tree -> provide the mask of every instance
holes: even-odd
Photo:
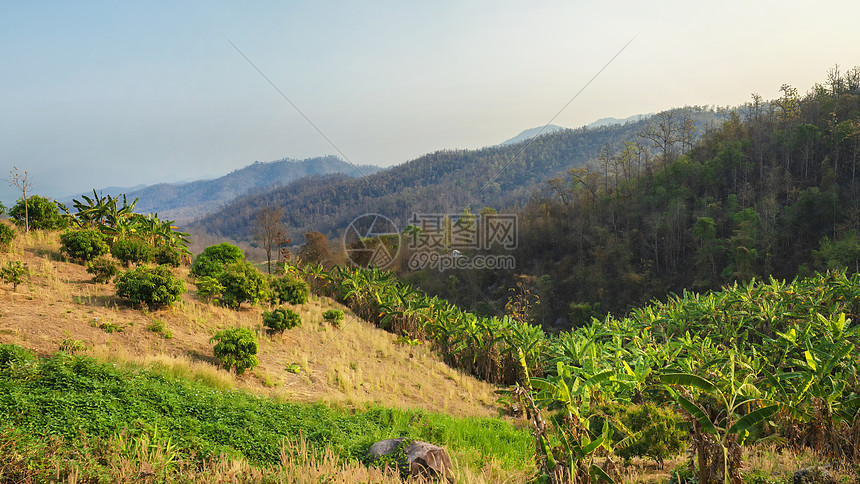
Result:
[[[17,167],[13,167],[13,170],[10,170],[10,178],[7,180],[10,185],[15,187],[22,192],[22,198],[24,202],[25,214],[24,218],[25,224],[25,231],[29,233],[29,220],[27,192],[32,186],[32,182],[29,178],[29,173],[25,170],[21,175]]]
[[[186,285],[171,273],[169,266],[162,265],[153,268],[141,267],[119,274],[115,280],[117,295],[129,299],[135,304],[146,304],[151,309],[156,309],[166,306],[171,306],[175,301],[179,300],[182,294],[186,292]]]
[[[258,212],[254,219],[255,226],[254,228],[255,238],[261,242],[266,253],[267,257],[267,268],[268,274],[271,274],[271,270],[272,250],[279,241],[279,239],[284,237],[281,223],[283,216],[283,208],[267,206]]]
[[[259,348],[256,336],[253,332],[246,328],[240,328],[236,328],[228,329],[217,332],[210,340],[210,342],[217,342],[213,350],[214,354],[220,361],[223,367],[229,372],[232,367],[237,374],[241,374],[247,369],[252,369],[258,365],[257,353]]]
[[[22,199],[11,209],[9,215],[14,220],[20,225],[24,225],[27,227],[42,230],[52,230],[66,227],[67,223],[65,219],[61,216],[55,203],[51,199],[37,195],[33,195],[28,198],[26,202]]]

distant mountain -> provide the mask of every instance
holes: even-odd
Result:
[[[435,152],[365,177],[355,178],[335,174],[308,177],[264,193],[241,196],[219,210],[204,217],[187,228],[218,237],[228,237],[241,241],[252,241],[252,218],[264,205],[277,206],[284,209],[286,223],[296,243],[301,233],[318,231],[335,238],[359,215],[372,213],[385,215],[401,228],[405,227],[412,213],[461,213],[466,207],[476,213],[486,206],[500,210],[524,204],[538,191],[546,188],[547,180],[566,175],[567,171],[596,159],[601,148],[607,145],[622,146],[624,142],[640,139],[638,135],[651,121],[644,121],[594,128],[563,129],[536,137],[524,150],[522,145],[509,145],[470,150],[446,150]],[[700,127],[719,118],[716,112],[702,108],[689,108],[694,124]]]
[[[547,135],[566,128],[556,125],[551,124],[544,127],[537,127],[525,130],[516,136],[494,146],[497,147],[506,146],[519,143],[527,140],[539,135]]]
[[[621,119],[612,117],[602,118],[587,125],[586,127],[591,128],[596,128],[605,126],[616,125],[621,125],[625,124],[629,122],[637,122],[648,118],[654,115],[654,113],[650,113],[648,114],[639,114],[624,118]]]
[[[204,216],[217,210],[234,198],[250,193],[261,193],[289,183],[302,177],[339,173],[349,177],[374,174],[381,168],[373,166],[359,166],[358,169],[334,156],[326,156],[301,160],[284,159],[271,162],[257,162],[215,179],[194,181],[186,183],[162,183],[128,191],[102,190],[106,194],[125,193],[129,200],[138,199],[136,210],[141,213],[158,213],[160,218],[185,223]]]

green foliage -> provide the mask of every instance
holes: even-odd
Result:
[[[611,421],[620,423],[621,429],[617,431],[613,439],[615,444],[620,444],[625,438],[629,439],[624,444],[616,446],[615,451],[618,456],[628,461],[634,457],[650,458],[656,461],[661,468],[666,459],[679,455],[686,446],[686,430],[681,428],[682,418],[670,408],[662,407],[649,403],[638,405],[620,403],[615,405],[602,407],[601,412],[609,417]]]
[[[35,353],[30,350],[14,344],[0,344],[0,370],[7,368],[24,364],[37,359]]]
[[[219,359],[223,367],[229,371],[233,368],[237,374],[241,374],[247,369],[252,369],[258,365],[257,354],[259,347],[256,336],[253,332],[245,328],[238,327],[219,331],[209,340],[217,342],[213,349],[215,357]]]
[[[269,285],[272,295],[272,303],[279,304],[287,303],[297,305],[303,304],[307,302],[309,297],[310,291],[309,285],[303,280],[291,274],[287,274],[281,277],[274,277],[269,279]]]
[[[209,276],[202,276],[196,280],[195,284],[197,289],[197,294],[208,302],[212,302],[213,301],[218,302],[225,288],[215,277]]]
[[[238,262],[228,265],[218,278],[219,282],[224,288],[222,292],[221,302],[226,306],[234,309],[239,308],[244,301],[253,305],[268,298],[269,292],[267,278],[248,262]]]
[[[159,319],[155,319],[146,325],[146,329],[151,332],[157,333],[166,339],[172,339],[173,335],[172,331],[167,328],[165,322]]]
[[[94,229],[79,229],[77,230],[68,230],[60,235],[61,243],[61,252],[65,253],[72,259],[81,262],[90,261],[108,253],[109,248],[105,240],[105,236],[99,231]]]
[[[152,261],[159,265],[167,265],[176,268],[181,264],[182,251],[177,247],[169,245],[160,245],[154,249]]]
[[[301,325],[301,319],[299,313],[287,308],[278,308],[271,311],[264,311],[262,314],[263,325],[271,332],[283,333],[285,331]]]
[[[24,225],[25,212],[29,218],[29,227],[33,229],[41,229],[50,230],[66,228],[67,224],[59,212],[56,204],[47,198],[36,195],[32,195],[28,197],[26,211],[23,199],[19,199],[15,206],[9,212],[10,217],[19,225]]]
[[[119,270],[117,264],[112,259],[105,257],[99,257],[87,263],[87,272],[93,275],[93,282],[96,283],[107,284],[118,274]]]
[[[4,223],[0,223],[0,247],[8,249],[16,234],[15,230],[11,227]]]
[[[211,276],[217,278],[222,272],[226,270],[226,266],[243,261],[244,257],[243,251],[238,247],[225,242],[223,243],[205,248],[202,253],[197,256],[194,261],[191,268],[191,274],[197,277]]]
[[[86,350],[87,346],[85,342],[81,340],[73,339],[64,339],[59,346],[59,350],[70,354],[74,354],[82,352]]]
[[[6,283],[13,284],[13,290],[17,290],[17,286],[25,282],[29,275],[29,271],[26,266],[23,265],[21,261],[16,260],[14,261],[8,261],[5,267],[0,268],[0,278]]]
[[[128,268],[131,263],[139,264],[149,262],[153,260],[154,253],[155,249],[148,243],[138,238],[123,238],[113,242],[110,251],[112,255],[122,263],[124,267]]]
[[[152,268],[139,267],[120,274],[114,279],[118,296],[128,298],[135,304],[145,304],[152,309],[156,309],[166,306],[171,306],[175,301],[179,300],[182,294],[186,292],[185,284],[172,274],[168,266],[163,265]]]
[[[339,309],[329,309],[323,313],[323,318],[328,322],[334,326],[339,327],[341,322],[344,317],[344,312]]]

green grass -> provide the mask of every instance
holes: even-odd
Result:
[[[224,391],[198,383],[172,377],[160,370],[120,368],[81,356],[60,354],[41,360],[19,361],[0,367],[0,421],[38,437],[61,436],[67,441],[97,437],[110,438],[124,431],[132,436],[155,435],[171,441],[180,452],[200,460],[224,454],[262,464],[278,463],[283,439],[306,438],[312,447],[329,447],[343,458],[360,458],[370,444],[380,439],[405,436],[442,445],[460,457],[461,464],[479,467],[486,457],[494,456],[505,469],[523,469],[531,467],[533,445],[529,433],[496,419],[462,419],[420,411],[405,412],[382,408],[372,408],[356,413],[324,406],[282,403],[234,390]]]

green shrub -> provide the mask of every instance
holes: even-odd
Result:
[[[171,306],[186,290],[185,284],[171,273],[169,266],[161,265],[153,268],[141,267],[121,273],[116,277],[115,282],[118,296],[128,298],[135,304],[145,304],[153,310],[165,306]]]
[[[203,252],[196,257],[191,268],[191,274],[196,277],[211,276],[217,278],[226,268],[230,264],[241,262],[244,258],[244,253],[240,248],[225,242],[220,244],[205,248]]]
[[[4,223],[0,223],[0,247],[8,248],[14,239],[16,233],[14,229],[8,225]]]
[[[118,259],[122,263],[124,267],[129,267],[132,262],[137,264],[148,262],[153,259],[154,249],[149,243],[137,238],[128,238],[126,239],[120,239],[114,242],[110,250],[111,254]]]
[[[27,349],[17,345],[11,344],[0,344],[0,369],[12,366],[16,366],[36,359],[35,353]]]
[[[656,406],[652,404],[637,405],[633,404],[627,405],[619,403],[603,409],[606,414],[619,421],[632,432],[638,433],[639,437],[632,444],[615,450],[618,456],[628,461],[634,457],[647,457],[655,460],[661,468],[664,460],[679,455],[686,446],[686,433],[678,428],[683,419],[670,409]],[[618,433],[615,440],[620,440],[626,436]]]
[[[59,346],[59,350],[70,354],[74,354],[82,352],[86,350],[87,346],[85,342],[81,340],[71,339],[64,339]]]
[[[90,261],[108,253],[109,247],[105,241],[105,237],[99,230],[93,229],[85,229],[81,230],[70,230],[61,234],[61,252],[66,253],[70,259],[82,262]]]
[[[106,257],[100,257],[87,263],[87,272],[93,275],[93,282],[96,283],[107,284],[117,275],[118,271],[117,264],[112,260]]]
[[[328,322],[334,326],[339,327],[341,322],[344,317],[344,311],[337,309],[329,309],[323,313],[323,318]]]
[[[279,308],[272,311],[265,311],[262,313],[263,325],[271,332],[283,333],[285,331],[301,325],[301,319],[300,315],[291,309],[283,308]]]
[[[20,262],[22,261],[9,261],[6,267],[0,268],[0,277],[5,283],[9,283],[13,285],[13,290],[17,291],[17,286],[23,283],[29,275],[29,270]]]
[[[244,302],[248,302],[253,305],[260,301],[268,299],[268,286],[266,277],[248,262],[239,262],[228,265],[218,279],[220,283],[224,288],[222,292],[222,302],[226,307],[237,308]]]
[[[225,288],[217,279],[211,276],[204,276],[196,280],[197,294],[202,297],[208,302],[219,302],[221,296]]]
[[[157,333],[166,339],[172,339],[173,335],[171,330],[167,329],[166,324],[163,320],[156,319],[147,324],[146,329],[151,332]]]
[[[272,302],[276,304],[287,303],[297,305],[307,303],[310,293],[309,285],[303,280],[291,275],[286,275],[282,277],[271,278],[269,282],[272,294]]]
[[[166,265],[176,268],[181,264],[181,258],[182,254],[180,250],[176,247],[168,245],[161,245],[154,249],[152,260],[157,264],[162,265]]]
[[[253,332],[245,328],[233,328],[217,332],[210,340],[217,342],[213,349],[215,357],[219,359],[223,367],[228,371],[234,369],[237,374],[241,374],[247,369],[252,369],[258,365],[257,354],[259,347],[256,336]]]
[[[62,217],[55,203],[47,198],[36,195],[28,196],[26,211],[23,199],[19,199],[15,206],[9,212],[10,217],[19,225],[25,225],[25,218],[29,219],[29,227],[32,229],[46,229],[51,230],[65,228],[67,224],[66,220]]]

